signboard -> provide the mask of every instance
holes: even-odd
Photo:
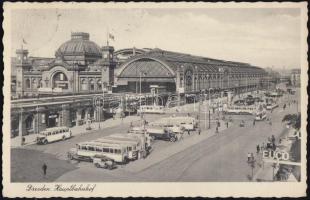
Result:
[[[288,161],[289,159],[289,153],[288,153],[284,151],[275,151],[269,150],[271,151],[263,151],[263,159],[268,159],[279,160],[283,160]]]
[[[184,87],[180,87],[179,89],[179,93],[184,93],[185,92]]]

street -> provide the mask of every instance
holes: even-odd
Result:
[[[93,131],[76,136],[68,140],[53,143],[46,145],[32,145],[24,147],[25,150],[36,151],[38,155],[42,154],[51,156],[44,158],[41,162],[46,162],[48,166],[56,160],[60,160],[67,169],[51,177],[50,181],[72,182],[81,181],[88,181],[92,182],[101,181],[115,182],[122,181],[151,181],[155,182],[159,181],[163,182],[168,181],[230,181],[234,182],[244,181],[248,181],[251,174],[251,168],[246,161],[246,157],[248,152],[256,154],[256,145],[266,144],[267,138],[273,135],[277,138],[285,134],[287,130],[281,121],[284,115],[288,113],[296,112],[296,107],[292,105],[283,111],[282,104],[272,112],[267,114],[272,118],[272,126],[265,121],[259,121],[253,126],[253,121],[254,117],[249,115],[232,115],[233,123],[229,123],[229,128],[221,130],[219,133],[215,134],[214,127],[214,122],[212,122],[210,130],[204,128],[204,114],[200,112],[202,132],[200,137],[195,131],[189,137],[186,133],[184,139],[184,145],[180,142],[172,143],[165,141],[157,141],[153,144],[154,150],[145,160],[141,160],[135,161],[126,165],[120,165],[116,170],[105,170],[94,167],[92,163],[81,162],[79,163],[66,161],[66,154],[70,148],[74,147],[77,142],[88,141],[114,133],[124,133],[129,127],[129,123],[123,123],[118,126]],[[15,161],[12,172],[13,180],[20,180],[15,173],[23,173],[16,160],[26,159],[19,156],[19,149],[12,149],[12,157]],[[26,167],[27,170],[32,170],[40,172],[41,168],[40,162],[30,162],[28,161],[32,159],[36,159],[36,157],[27,157],[27,164],[33,167]],[[162,115],[146,115],[145,117],[149,122],[164,116]],[[49,167],[48,174],[53,172],[58,170],[54,167]],[[241,120],[246,122],[245,127],[238,127]],[[157,159],[159,153],[168,154],[161,159]],[[170,153],[173,147],[176,153]],[[257,165],[254,170],[255,173],[259,168]],[[289,98],[282,97],[286,102]],[[191,140],[193,145],[187,145]],[[30,177],[21,178],[26,180],[27,178],[34,179]],[[221,126],[227,126],[223,122]]]

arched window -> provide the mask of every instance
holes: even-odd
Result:
[[[31,115],[29,115],[26,119],[25,121],[26,129],[27,130],[33,129],[33,116]]]
[[[97,83],[97,90],[102,90],[102,84],[101,80],[98,80]]]
[[[32,79],[32,88],[37,88],[37,84],[36,79]]]
[[[68,89],[68,79],[66,75],[62,72],[60,72],[56,73],[53,77],[53,88],[57,88]]]
[[[87,81],[84,79],[82,79],[81,84],[81,90],[88,90],[87,85]]]
[[[37,84],[38,88],[42,88],[43,87],[43,83],[42,79],[39,79],[39,83],[38,86]]]
[[[30,79],[26,79],[25,83],[26,87],[26,88],[30,88]]]
[[[90,82],[90,89],[92,92],[95,88],[95,84],[93,79],[91,79]]]

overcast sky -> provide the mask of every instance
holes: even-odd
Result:
[[[54,57],[55,52],[62,43],[70,39],[71,32],[79,31],[90,33],[90,39],[100,46],[106,45],[106,34],[108,29],[115,37],[115,41],[109,42],[117,49],[132,47],[141,48],[157,48],[213,58],[251,63],[256,66],[282,68],[293,68],[300,67],[300,10],[293,8],[284,9],[272,8],[244,8],[238,9],[234,8],[198,9],[160,9],[100,9],[96,10],[84,9],[65,10],[61,9],[27,10],[16,10],[12,12],[12,53],[21,46],[22,38],[28,43],[23,47],[29,50],[31,56]]]

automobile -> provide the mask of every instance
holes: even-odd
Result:
[[[176,133],[174,133],[170,130],[166,128],[159,126],[151,126],[147,128],[147,131],[150,136],[153,140],[157,139],[168,140],[172,142],[176,142],[178,138]]]
[[[53,128],[49,128],[37,134],[36,143],[39,144],[49,144],[47,143],[58,141],[63,140],[63,141],[72,137],[72,133],[70,129],[67,127],[55,127]]]
[[[115,164],[114,160],[111,159],[105,156],[101,155],[95,155],[93,158],[93,164],[98,168],[102,168],[111,170],[116,168],[116,164]]]

